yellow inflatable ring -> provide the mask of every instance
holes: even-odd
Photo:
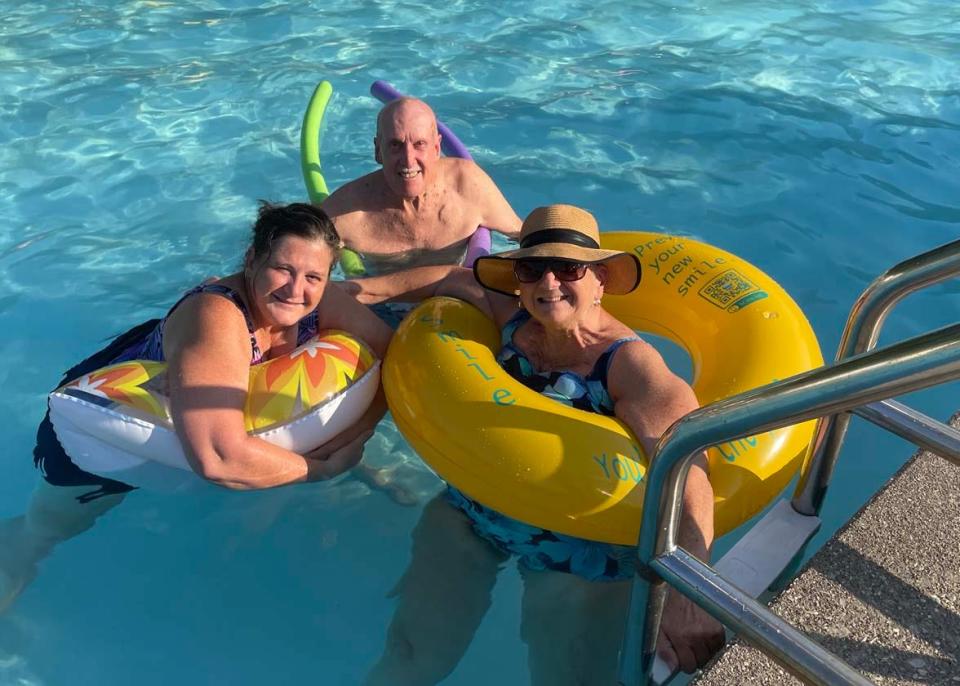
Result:
[[[494,361],[501,344],[497,327],[471,305],[449,298],[436,298],[419,305],[401,325],[393,339],[384,364],[383,385],[393,417],[408,441],[440,476],[472,498],[511,517],[566,535],[635,546],[641,516],[647,463],[645,455],[627,429],[616,419],[574,409],[549,399],[515,381]],[[641,285],[629,295],[604,297],[603,305],[611,314],[634,329],[666,337],[686,349],[693,363],[693,388],[702,405],[823,365],[815,335],[799,307],[777,283],[752,265],[727,252],[690,238],[643,232],[614,232],[601,235],[602,247],[636,253],[644,267]],[[785,488],[800,464],[813,436],[813,421],[717,446],[708,453],[715,498],[715,526],[718,535],[729,531],[759,511]]]
[[[50,418],[58,439],[71,461],[85,471],[135,486],[163,490],[178,490],[202,482],[190,466],[169,415],[169,401],[166,395],[166,362],[133,360],[112,364],[80,376],[52,392],[48,398]],[[244,416],[246,432],[292,451],[304,453],[323,444],[357,421],[368,408],[379,386],[380,363],[364,343],[345,331],[324,330],[289,353],[251,367]]]

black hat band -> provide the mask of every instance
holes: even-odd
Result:
[[[599,249],[599,244],[594,240],[588,236],[578,231],[569,229],[544,229],[530,234],[522,239],[520,243],[520,248],[523,249],[546,243],[561,243],[570,244],[592,249]]]

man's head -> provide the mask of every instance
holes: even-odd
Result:
[[[389,103],[380,111],[377,121],[377,133],[374,140],[376,161],[381,164],[389,188],[403,198],[412,198],[422,195],[434,183],[440,152],[440,138],[434,113],[426,103],[412,98],[400,98]]]

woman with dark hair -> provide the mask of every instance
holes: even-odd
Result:
[[[364,341],[382,359],[392,331],[376,317],[339,288],[328,283],[342,243],[331,221],[323,211],[308,204],[275,205],[262,202],[241,271],[191,289],[178,300],[164,318],[143,323],[113,340],[109,345],[66,372],[64,382],[109,364],[136,359],[166,362],[170,415],[191,467],[202,478],[229,489],[258,489],[331,478],[355,466],[362,457],[362,446],[386,410],[381,391],[360,421],[327,443],[306,454],[297,454],[250,435],[245,431],[244,412],[250,367],[291,352],[323,329],[343,329]],[[90,527],[97,516],[116,504],[132,486],[81,470],[70,460],[57,439],[48,414],[40,425],[34,456],[44,478],[25,517],[0,523],[0,611],[34,574],[36,563],[58,543]]]

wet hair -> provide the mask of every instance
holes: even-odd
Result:
[[[259,203],[258,216],[252,230],[253,236],[248,254],[251,259],[257,260],[269,255],[275,242],[286,236],[295,236],[306,240],[324,242],[333,253],[335,263],[339,256],[342,242],[333,223],[323,210],[308,203],[274,204],[262,199]]]

